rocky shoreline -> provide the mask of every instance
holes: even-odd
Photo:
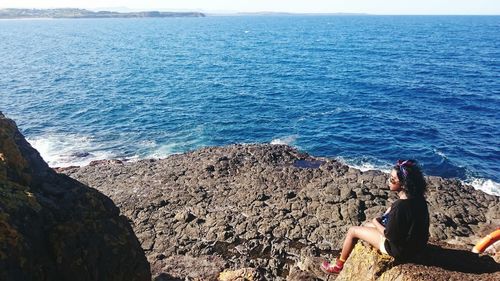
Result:
[[[331,159],[315,158],[286,145],[235,145],[224,147],[210,147],[160,160],[147,160],[131,163],[115,160],[97,161],[88,166],[52,170],[23,137],[12,120],[6,118],[0,113],[0,280],[7,280],[205,280],[233,281],[238,280],[397,280],[500,280],[499,247],[490,255],[479,255],[469,252],[473,243],[500,225],[499,198],[473,189],[456,180],[428,177],[429,190],[427,195],[431,216],[431,246],[420,259],[412,263],[399,264],[391,258],[359,243],[340,276],[326,276],[318,270],[319,260],[336,256],[349,225],[358,225],[382,213],[396,197],[386,189],[387,174],[377,171],[362,172]]]
[[[286,145],[232,145],[225,147],[210,147],[158,160],[144,160],[132,163],[117,161],[100,161],[88,166],[66,168],[59,171],[98,190],[111,198],[124,216],[128,217],[150,263],[153,276],[158,280],[216,280],[223,269],[253,268],[255,274],[266,280],[285,280],[295,264],[305,257],[333,258],[341,247],[342,240],[349,226],[358,225],[382,213],[397,198],[386,189],[388,175],[379,171],[363,172],[331,159],[315,158]],[[457,180],[428,177],[428,199],[431,217],[431,241],[446,242],[467,250],[480,238],[500,225],[500,198],[473,189]]]

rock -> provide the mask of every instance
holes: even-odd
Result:
[[[372,280],[376,281],[397,280],[413,281],[448,280],[474,281],[477,280],[500,280],[500,265],[495,262],[492,257],[486,256],[481,257],[465,250],[448,246],[430,245],[426,252],[421,256],[410,263],[404,263],[396,262],[392,257],[382,254],[377,250],[370,246],[360,242],[356,244],[355,248],[344,265],[344,268],[339,275],[331,274],[326,274],[319,268],[323,261],[321,258],[309,257],[304,258],[291,269],[286,281],[305,280],[334,280],[338,281],[363,280]]]
[[[184,280],[203,281],[213,281],[218,280],[219,273],[221,272],[224,267],[224,260],[215,256],[207,256],[203,255],[198,257],[194,257],[186,255],[174,255],[163,261],[162,268],[153,269],[157,272],[162,272],[153,278],[156,281]]]
[[[381,254],[375,249],[369,246],[365,246],[361,243],[357,243],[351,255],[344,265],[344,268],[336,279],[337,281],[348,280],[376,280],[389,269],[393,267],[394,259],[390,256]]]
[[[151,280],[150,269],[143,251],[126,218],[119,215],[119,210],[110,199],[94,189],[88,187],[79,182],[64,175],[58,174],[47,166],[36,150],[31,147],[18,130],[14,122],[6,118],[0,112],[0,280]]]
[[[463,281],[468,280],[472,281],[477,280],[500,280],[500,265],[495,262],[490,256],[484,259],[466,250],[448,248],[444,248],[436,245],[430,245],[429,249],[422,256],[411,263],[398,264],[393,258],[382,254],[373,248],[362,243],[358,243],[349,258],[344,265],[344,268],[338,276],[336,281],[351,280],[405,280],[409,281],[440,280],[459,280]]]
[[[335,280],[336,276],[327,274],[323,272],[320,268],[321,264],[325,261],[323,258],[313,257],[307,257],[300,261],[290,269],[290,273],[287,277],[287,281],[304,281],[326,280],[326,281]],[[361,280],[360,278],[356,280]]]
[[[70,155],[71,157],[80,158],[84,158],[90,156],[91,156],[91,154],[87,152],[83,151],[78,151],[80,152],[75,152]]]
[[[296,267],[293,267],[290,271],[289,275],[287,276],[286,281],[316,281],[317,279],[313,274],[309,272],[303,271]]]
[[[117,159],[113,159],[109,160],[105,159],[106,160],[94,160],[89,163],[89,166],[103,166],[113,164],[123,164],[123,161]]]
[[[254,268],[241,268],[243,269],[233,270],[228,270],[220,273],[218,280],[221,281],[253,281],[262,280],[258,271]]]
[[[265,279],[278,280],[286,278],[290,268],[304,254],[334,258],[334,250],[339,250],[349,226],[362,224],[383,213],[397,197],[387,187],[388,174],[376,171],[363,172],[329,159],[317,159],[286,145],[267,145],[251,144],[220,147],[209,147],[155,161],[144,160],[119,164],[107,163],[97,166],[88,166],[62,171],[68,175],[86,183],[109,196],[133,223],[134,230],[140,238],[154,275],[160,275],[166,259],[160,260],[156,258],[160,253],[167,257],[183,254],[195,257],[204,254],[219,256],[227,262],[226,268],[259,267]],[[457,181],[438,178],[427,178],[429,182],[428,200],[431,217],[431,240],[449,241],[469,246],[500,224],[499,197],[487,195]],[[297,167],[296,160],[323,161],[319,166]]]
[[[174,218],[178,221],[182,222],[186,222],[186,223],[191,221],[194,220],[195,216],[188,211],[181,211],[176,214]]]

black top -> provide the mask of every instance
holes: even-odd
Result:
[[[390,255],[398,259],[408,259],[414,256],[424,249],[427,243],[429,236],[429,216],[426,199],[422,198],[400,199],[394,202],[389,213],[388,223],[384,232],[386,239],[384,246]]]

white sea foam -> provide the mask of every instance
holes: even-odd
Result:
[[[139,144],[143,147],[148,148],[152,148],[156,146],[157,146],[157,145],[156,141],[152,140],[142,140],[144,141],[140,141]]]
[[[341,156],[337,156],[339,157],[335,157],[336,160],[344,164],[357,169],[364,172],[370,170],[376,170],[381,171],[385,173],[389,173],[391,169],[391,165],[389,164],[376,164],[365,160],[351,159],[347,159]]]
[[[31,138],[27,138],[27,140],[40,154],[50,167],[82,166],[87,165],[94,160],[111,159],[115,157],[113,154],[105,150],[98,150],[96,144],[90,136],[77,135],[50,134]]]
[[[28,142],[39,152],[44,160],[52,167],[83,166],[88,165],[91,161],[107,159],[117,159],[116,155],[104,149],[99,149],[95,141],[90,136],[77,135],[49,134],[37,137],[27,138]],[[178,143],[163,144],[158,146],[154,141],[145,141],[140,145],[152,149],[152,152],[143,157],[136,155],[126,159],[130,161],[153,158],[165,158],[181,151]],[[349,166],[363,171],[374,170],[378,170],[386,173],[390,173],[391,164],[375,163],[361,159],[348,159],[340,156],[335,159]],[[476,189],[491,195],[500,196],[500,183],[494,181],[490,179],[478,178],[470,178],[462,182],[472,186]],[[297,139],[298,135],[294,135],[273,139],[270,143],[275,145],[280,144],[290,145]]]
[[[500,196],[500,184],[490,179],[476,178],[470,178],[472,179],[465,180],[464,183],[467,184],[472,185],[476,190],[480,190],[486,193],[491,195]]]
[[[290,136],[285,136],[287,137],[273,139],[271,142],[272,145],[290,145],[294,142],[295,142],[298,137],[297,135],[292,135]]]
[[[445,153],[436,149],[434,149],[434,152],[438,155],[445,159],[448,159]]]
[[[165,144],[158,146],[150,153],[145,157],[146,159],[151,158],[155,158],[160,159],[165,158],[171,155],[178,153],[179,149],[178,148],[178,144],[174,143],[169,143],[171,144]]]

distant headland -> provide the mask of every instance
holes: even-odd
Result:
[[[108,11],[100,11],[96,12],[84,9],[71,8],[49,9],[18,9],[8,8],[6,9],[0,9],[0,19],[18,19],[41,18],[147,18],[154,17],[154,18],[177,17],[205,17],[205,14],[198,12],[164,12],[154,11],[134,12],[124,13]]]

